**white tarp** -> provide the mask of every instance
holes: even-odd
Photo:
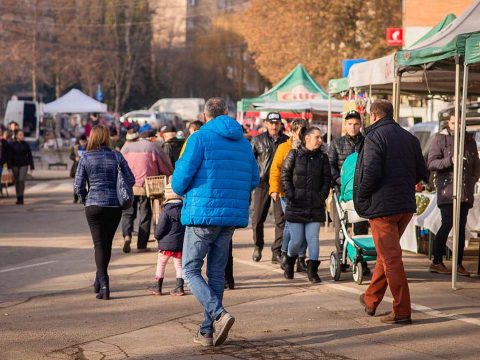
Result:
[[[67,93],[63,96],[52,102],[45,104],[43,108],[43,112],[52,114],[59,113],[88,113],[90,112],[103,113],[107,112],[107,105],[96,100],[90,97],[77,89],[72,89]]]
[[[393,54],[387,56],[365,62],[354,64],[350,69],[348,77],[349,86],[354,88],[359,87],[363,87],[371,85],[380,85],[393,83],[395,66],[395,55]]]
[[[269,109],[274,110],[297,111],[302,111],[309,110],[321,112],[328,112],[329,104],[329,99],[318,99],[313,101],[295,101],[287,102],[289,101],[273,102],[257,103],[253,103],[253,106],[258,110]],[[344,104],[342,100],[331,99],[332,107],[332,112],[337,113],[342,113],[344,110]]]

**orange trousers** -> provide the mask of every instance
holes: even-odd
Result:
[[[365,293],[364,301],[370,307],[377,308],[384,296],[387,286],[389,287],[394,299],[393,304],[393,311],[396,315],[403,316],[411,315],[411,308],[409,288],[402,260],[402,251],[400,245],[400,239],[413,215],[410,213],[406,213],[383,217],[376,218],[369,220],[377,253],[377,259],[371,282]]]

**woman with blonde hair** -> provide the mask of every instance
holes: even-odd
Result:
[[[121,171],[129,187],[133,187],[135,179],[126,161],[120,152],[111,150],[109,146],[110,136],[109,129],[103,125],[97,125],[92,128],[88,142],[86,152],[81,158],[77,168],[74,185],[75,192],[85,206],[86,217],[90,228],[94,245],[96,265],[97,269],[94,287],[97,299],[109,300],[110,295],[109,284],[108,267],[111,256],[112,242],[121,218],[122,212],[117,195],[117,182],[118,172]],[[88,190],[86,185],[88,182]]]

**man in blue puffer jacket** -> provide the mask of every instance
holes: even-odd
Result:
[[[235,320],[223,307],[222,303],[224,287],[225,269],[229,254],[229,247],[235,228],[248,226],[250,193],[259,183],[258,167],[249,143],[244,137],[241,125],[236,121],[227,115],[227,104],[220,98],[211,98],[206,103],[204,113],[207,124],[189,137],[182,155],[176,163],[172,181],[173,191],[184,198],[181,221],[186,227],[183,250],[182,264],[184,277],[194,295],[204,308],[205,317],[193,341],[204,346],[221,345],[226,339],[229,331]],[[201,273],[204,259],[207,255],[207,284]]]

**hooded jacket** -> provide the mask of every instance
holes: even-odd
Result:
[[[223,115],[211,120],[188,138],[182,155],[176,164],[172,180],[172,188],[175,193],[184,197],[181,219],[182,224],[188,226],[223,226],[246,227],[248,223],[250,192],[259,184],[259,177],[258,168],[249,141],[244,138],[242,126],[229,116]]]
[[[436,171],[437,205],[453,204],[453,161],[452,161],[454,142],[453,136],[446,128],[435,136],[430,147],[428,155],[428,168],[432,171]],[[466,133],[464,155],[464,169],[462,189],[462,202],[468,203],[469,207],[473,207],[475,185],[480,176],[480,161],[475,140],[470,133]]]
[[[155,237],[158,241],[159,250],[172,251],[182,251],[185,232],[185,226],[180,223],[181,213],[182,201],[168,201],[162,206],[163,210],[158,221],[155,232]]]

